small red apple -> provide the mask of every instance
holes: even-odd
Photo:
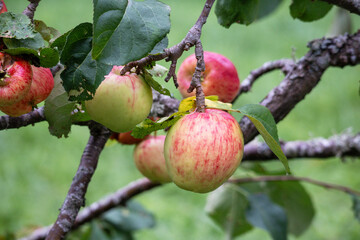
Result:
[[[30,89],[26,96],[18,102],[11,105],[7,106],[0,107],[0,110],[10,116],[16,117],[32,111],[35,106],[39,103],[43,101],[48,97],[52,90],[54,86],[54,79],[50,69],[47,68],[31,66],[33,74],[33,78]]]
[[[28,62],[9,55],[4,53],[0,53],[0,106],[7,106],[15,103],[20,101],[29,92],[32,80],[32,71],[31,66]]]
[[[173,182],[181,188],[192,191],[202,193],[208,192],[214,190],[227,180],[235,171],[240,164],[243,154],[243,136],[238,123],[230,114],[222,110],[206,109],[204,113],[194,112],[187,115],[182,118],[171,127],[167,134],[164,147],[164,153],[168,172]]]
[[[0,6],[1,10],[0,8],[0,14],[4,12],[7,12],[7,8],[4,2],[4,0],[1,0]]]
[[[115,132],[128,132],[147,117],[150,112],[152,104],[152,92],[151,88],[140,75],[136,75],[135,73],[127,73],[123,76],[119,73],[124,66],[114,66],[112,70],[105,78],[97,89],[93,99],[85,102],[86,110],[93,120],[98,122],[109,128],[111,130]]]
[[[201,83],[205,96],[213,95],[217,95],[219,97],[219,101],[226,102],[231,102],[237,95],[239,91],[240,87],[240,80],[236,69],[233,63],[227,58],[222,55],[217,53],[204,51],[205,71],[203,72],[202,81]],[[197,61],[194,54],[186,58],[180,67],[177,76],[178,78],[179,90],[181,94],[184,98],[196,95],[194,91],[188,94],[187,90],[189,87],[196,67]]]
[[[128,131],[130,132],[120,133],[118,134],[117,141],[122,144],[127,145],[132,145],[137,144],[144,140],[145,139],[141,139],[133,137],[131,134],[132,131]]]
[[[139,144],[138,144],[134,150],[134,160],[136,165],[138,169],[143,175],[149,179],[154,182],[164,183],[171,182],[171,180],[167,172],[164,155],[164,144],[165,138],[164,134],[159,136],[149,136]]]

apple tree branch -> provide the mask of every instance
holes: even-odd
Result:
[[[98,163],[99,156],[105,145],[110,135],[110,131],[106,128],[98,123],[92,122],[89,127],[90,129],[90,137],[81,158],[80,164],[74,178],[56,221],[46,238],[48,240],[57,240],[64,239],[65,236],[72,228],[80,208],[85,205],[85,196],[89,182],[90,182]]]
[[[41,0],[28,0],[30,3],[23,12],[24,15],[28,16],[31,20],[32,21],[33,21],[35,12],[38,5]]]
[[[358,15],[360,15],[360,2],[357,0],[321,0],[337,6],[347,10]]]

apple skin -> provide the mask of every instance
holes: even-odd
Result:
[[[2,4],[2,9],[0,10],[0,14],[6,12],[7,12],[7,8],[4,2],[4,0],[1,0],[1,1],[3,5]]]
[[[212,109],[206,109],[204,113],[194,112],[187,115],[182,118],[171,127],[167,134],[164,147],[164,153],[168,172],[173,182],[181,188],[191,191],[201,193],[209,192],[217,188],[223,183],[235,172],[241,161],[243,154],[244,143],[242,133],[240,127],[235,118],[225,111]]]
[[[7,106],[0,107],[0,110],[10,116],[16,117],[32,111],[35,106],[39,103],[45,100],[50,94],[54,86],[54,79],[50,69],[47,68],[31,66],[33,74],[33,77],[30,89],[26,96],[18,102],[11,105]]]
[[[129,131],[146,118],[150,112],[152,104],[152,91],[149,85],[144,80],[142,77],[133,73],[127,73],[121,77],[120,72],[123,66],[114,66],[111,72],[105,78],[98,88],[93,99],[85,102],[86,110],[93,120],[102,124],[114,132],[125,132]]]
[[[4,53],[0,53],[0,106],[7,106],[15,103],[20,101],[29,91],[31,86],[32,80],[32,71],[31,66],[28,62],[9,55]]]
[[[141,139],[133,137],[131,134],[132,131],[128,131],[130,132],[120,133],[118,134],[117,141],[122,144],[127,145],[132,145],[137,144],[144,140],[144,138]]]
[[[149,178],[153,182],[163,183],[172,182],[167,172],[164,155],[164,146],[165,138],[164,134],[159,136],[149,136],[134,148],[134,158],[135,164],[138,169],[145,177]]]
[[[233,63],[227,58],[222,55],[217,53],[204,51],[205,71],[203,74],[201,85],[205,96],[213,95],[217,95],[219,97],[219,101],[226,102],[231,102],[237,95],[239,91],[240,87],[240,80],[236,69]],[[188,93],[187,90],[189,88],[195,69],[197,61],[194,53],[184,60],[180,67],[177,75],[177,79],[179,86],[179,90],[182,96],[185,98],[195,95],[195,91]]]

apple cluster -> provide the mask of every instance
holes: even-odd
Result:
[[[193,192],[204,193],[214,190],[226,181],[235,171],[241,162],[244,144],[242,132],[236,119],[225,111],[214,109],[206,109],[204,113],[193,112],[183,117],[170,128],[166,136],[148,136],[144,139],[137,139],[131,136],[131,131],[112,134],[112,138],[123,144],[137,144],[134,150],[134,162],[139,171],[153,182],[164,183],[173,182],[179,187]],[[236,69],[229,59],[217,53],[205,52],[204,57],[206,70],[203,74],[202,83],[205,95],[218,95],[220,100],[230,103],[236,96],[240,87],[240,82]],[[144,87],[142,84],[126,83],[132,81],[143,82],[142,78],[134,74],[122,76],[115,72],[119,72],[122,67],[115,67],[112,73],[104,79],[106,85],[101,89],[103,101],[116,104],[117,108],[127,108],[134,111],[138,109],[131,107],[139,104],[134,96],[145,95],[137,92]],[[196,64],[196,60],[193,54],[183,62],[179,70],[178,79],[180,92],[185,97],[191,96],[187,92]],[[133,112],[129,111],[126,118],[117,114],[117,124],[128,126],[131,121]],[[118,95],[115,103],[107,98],[116,91]],[[117,91],[115,86],[121,87],[117,85],[123,85],[123,89]],[[97,101],[98,90],[93,101]],[[97,109],[103,111],[99,104]],[[142,111],[144,117],[148,112]],[[105,119],[99,119],[105,124]],[[87,108],[94,106],[87,104]],[[117,130],[123,130],[116,126]]]
[[[10,116],[16,117],[32,111],[36,105],[45,100],[51,92],[54,86],[54,79],[49,68],[36,67],[30,64],[30,63],[15,56],[0,52],[0,110]]]

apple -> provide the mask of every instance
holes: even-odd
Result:
[[[102,124],[111,130],[120,133],[129,131],[146,118],[150,112],[152,104],[152,92],[151,88],[140,75],[133,73],[127,73],[121,76],[120,72],[123,66],[114,66],[110,73],[105,78],[97,89],[93,99],[85,102],[86,109],[88,113],[93,120]]]
[[[201,84],[205,96],[213,95],[217,95],[219,97],[219,101],[226,102],[231,102],[237,95],[239,91],[240,87],[240,80],[236,69],[233,63],[229,59],[222,55],[217,53],[204,51],[205,70],[202,74]],[[177,78],[181,95],[185,98],[195,95],[195,91],[188,93],[187,90],[189,88],[195,69],[197,62],[195,55],[195,53],[186,58],[181,65],[178,71]]]
[[[4,2],[4,0],[1,0],[0,7],[1,7],[0,12],[0,14],[4,12],[7,12],[7,8]]]
[[[132,131],[128,131],[130,132],[119,133],[117,139],[118,142],[122,144],[129,145],[137,144],[144,140],[145,139],[141,139],[133,137],[131,134]]]
[[[29,92],[32,80],[32,71],[31,66],[28,62],[1,52],[0,53],[0,106],[7,106],[15,103],[20,101]]]
[[[213,109],[206,109],[204,113],[194,112],[186,115],[175,123],[170,129],[167,134],[164,147],[164,153],[168,172],[173,182],[179,187],[193,192],[204,193],[211,191],[219,187],[223,183],[235,172],[241,161],[243,154],[243,149],[244,145],[243,136],[239,125],[235,118],[225,111]]]
[[[16,117],[32,111],[35,106],[39,103],[43,101],[48,97],[52,90],[54,86],[54,79],[50,69],[47,68],[31,66],[33,75],[31,86],[29,91],[24,98],[17,102],[11,105],[7,106],[0,107],[0,110],[10,116]]]
[[[159,136],[150,136],[135,147],[134,152],[134,158],[135,164],[138,169],[143,175],[149,179],[154,182],[164,183],[171,182],[171,180],[167,172],[164,155],[164,146],[165,138],[164,134]]]

